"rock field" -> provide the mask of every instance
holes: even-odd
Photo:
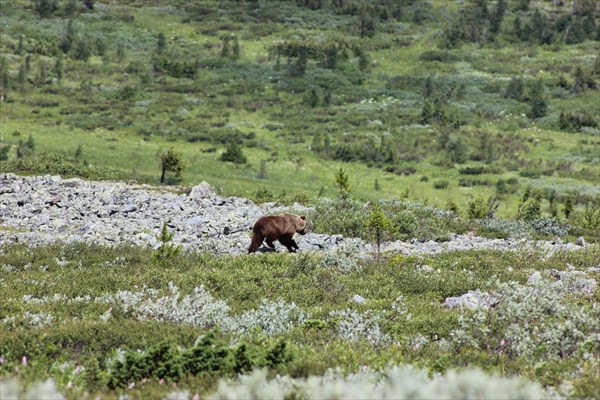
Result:
[[[174,235],[173,242],[188,250],[236,254],[245,253],[250,242],[250,230],[253,223],[261,215],[278,213],[286,211],[310,214],[311,210],[296,204],[290,208],[273,203],[257,205],[248,199],[218,196],[206,181],[180,194],[168,188],[117,182],[101,182],[87,181],[77,178],[63,179],[58,176],[21,176],[9,173],[0,175],[0,243],[23,242],[35,246],[56,242],[94,242],[105,245],[125,243],[155,247],[159,244],[157,238],[164,220]],[[513,250],[524,247],[536,248],[549,252],[560,249],[573,250],[582,249],[578,245],[556,241],[536,241],[489,239],[468,235],[454,235],[450,241],[441,243],[434,242],[404,241],[385,243],[381,251],[402,253],[407,255],[436,253],[455,250],[483,249]],[[372,245],[360,239],[331,235],[309,233],[305,236],[295,235],[301,252],[325,250],[335,251],[352,249],[363,254],[373,251]],[[286,251],[276,241],[277,251]]]

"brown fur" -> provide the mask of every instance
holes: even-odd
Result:
[[[307,233],[306,228],[307,223],[304,215],[299,215],[287,213],[277,215],[260,217],[254,224],[252,230],[252,240],[248,252],[251,253],[256,251],[262,244],[265,239],[268,246],[274,250],[273,240],[277,240],[286,247],[290,252],[294,252],[299,248],[297,244],[293,239],[294,234],[297,233],[304,235]]]

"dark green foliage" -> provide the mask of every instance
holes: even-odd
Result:
[[[304,99],[304,103],[313,108],[318,106],[320,104],[320,100],[319,95],[314,87],[312,89],[305,93]]]
[[[351,190],[349,182],[349,178],[348,174],[344,171],[342,167],[341,167],[335,175],[335,183],[338,189],[338,193],[339,198],[348,198],[350,194]]]
[[[527,222],[530,222],[537,219],[541,218],[541,203],[543,196],[542,191],[534,188],[529,185],[526,189],[519,205],[517,218],[522,219]]]
[[[432,208],[399,201],[380,202],[377,208],[383,215],[380,227],[380,234],[386,240],[404,240],[408,238],[416,238],[420,240],[448,240],[450,232],[463,232],[468,229],[467,225],[453,214]],[[372,222],[371,207],[366,207],[360,202],[349,200],[319,202],[309,219],[314,224],[314,231],[318,233],[339,234],[348,237],[359,237],[370,241],[374,239],[371,221]]]
[[[575,94],[579,93],[585,90],[586,86],[586,80],[585,75],[581,67],[577,67],[575,74],[573,88],[572,86],[571,92]]]
[[[76,39],[76,34],[75,29],[73,24],[73,20],[69,19],[66,29],[64,37],[60,41],[58,45],[60,49],[61,49],[63,53],[68,54],[72,47]]]
[[[360,37],[373,37],[376,32],[376,21],[375,17],[371,14],[369,10],[365,10],[361,12],[358,18],[358,29]]]
[[[78,0],[67,0],[64,6],[64,15],[67,17],[72,17],[76,15],[78,11]]]
[[[371,206],[371,211],[369,217],[368,223],[368,227],[371,231],[374,237],[374,241],[377,246],[377,252],[380,253],[380,246],[383,239],[384,241],[384,232],[389,231],[390,221],[386,217],[382,211],[378,203],[373,203]]]
[[[58,8],[58,0],[33,0],[33,7],[36,13],[42,18],[49,18]]]
[[[447,189],[449,185],[449,181],[445,180],[438,180],[433,183],[433,187],[436,189],[441,189],[439,190]]]
[[[490,12],[487,5],[487,1],[476,1],[469,1],[460,11],[456,19],[444,32],[444,40],[443,45],[447,48],[453,48],[463,42],[475,42],[481,44],[487,43],[491,38],[490,34],[494,31],[489,29],[490,23]],[[499,13],[493,13],[492,18],[499,28],[503,15]]]
[[[505,92],[504,97],[514,99],[518,101],[522,101],[524,97],[525,87],[524,82],[522,78],[513,76],[510,81]]]
[[[459,173],[461,174],[468,175],[491,174],[495,174],[500,172],[498,169],[487,166],[469,166],[459,169]]]
[[[485,203],[483,197],[479,196],[469,202],[467,213],[469,219],[481,219],[483,218],[492,219],[499,206],[498,202],[495,198],[491,197]]]
[[[149,348],[146,352],[141,354],[135,351],[127,351],[123,361],[117,359],[111,367],[111,374],[108,383],[108,387],[112,389],[127,387],[131,382],[135,382],[147,378],[163,379],[176,382],[182,378],[184,371],[182,357],[169,342],[161,342]]]
[[[548,108],[547,102],[544,95],[544,87],[542,81],[538,81],[535,82],[530,90],[528,97],[528,101],[530,108],[528,115],[530,118],[535,119],[540,118],[546,115]]]
[[[229,369],[230,359],[230,351],[225,342],[216,338],[214,332],[209,332],[201,337],[194,347],[184,352],[182,356],[183,366],[186,372],[196,375],[211,374],[220,371],[225,371]],[[235,372],[247,371],[251,365],[249,360],[239,360],[237,359],[239,348],[236,352],[236,363],[233,368],[240,370]],[[238,361],[242,364],[237,364]]]
[[[171,261],[174,258],[181,252],[181,246],[175,246],[172,242],[173,237],[173,233],[167,229],[167,223],[164,221],[160,233],[157,238],[160,244],[153,252],[152,255],[153,260],[159,263],[163,263]]]
[[[97,391],[105,384],[104,380],[106,374],[101,370],[99,360],[94,356],[90,356],[84,363],[85,384],[89,390],[93,391]]]
[[[490,13],[490,31],[494,34],[500,33],[501,24],[508,7],[508,0],[497,0],[495,9]]]
[[[575,200],[573,195],[569,195],[566,199],[564,204],[563,211],[565,218],[565,219],[569,220],[574,209],[575,204]]]
[[[161,154],[160,159],[161,171],[160,184],[167,182],[167,178],[169,183],[173,181],[177,182],[180,180],[182,172],[184,168],[184,164],[180,153],[177,152],[172,148],[167,151]],[[168,172],[170,176],[166,177]]]
[[[421,111],[420,119],[420,123],[425,125],[430,124],[433,120],[434,112],[434,108],[433,103],[429,101],[425,101],[425,102]]]
[[[286,341],[282,339],[280,339],[273,344],[271,348],[267,351],[265,357],[266,365],[270,368],[276,368],[283,365],[289,364],[295,357],[294,353]]]
[[[230,141],[225,151],[220,155],[220,160],[226,162],[231,162],[235,164],[243,164],[247,162],[247,159],[243,152],[241,148],[235,141]]]
[[[164,52],[166,48],[166,38],[163,32],[160,32],[157,39],[157,43],[156,52],[159,54],[165,53]]]
[[[49,154],[45,152],[37,152],[27,156],[10,160],[2,164],[0,168],[0,172],[6,172],[10,171],[26,173],[45,174],[60,175],[64,177],[71,177],[75,176],[95,180],[126,180],[131,179],[130,175],[119,171],[104,167],[91,167],[83,160],[77,159],[65,153],[55,153]]]
[[[63,77],[63,73],[64,69],[62,60],[61,58],[57,58],[57,59],[54,66],[54,73],[58,82],[62,81]]]
[[[248,354],[248,348],[245,343],[241,343],[237,348],[234,353],[233,358],[233,371],[237,374],[239,374],[251,371],[253,364]]]
[[[424,97],[429,98],[435,93],[435,88],[433,80],[431,76],[428,76],[425,82],[423,93]]]
[[[31,134],[30,136],[29,134],[28,140],[24,142],[23,141],[22,139],[19,139],[18,145],[16,149],[16,154],[17,158],[22,158],[30,156],[35,152],[35,141]]]
[[[197,71],[197,66],[195,61],[187,61],[185,60],[181,61],[172,55],[159,54],[151,60],[154,73],[164,74],[176,78],[187,78],[192,79],[196,77]]]
[[[448,142],[446,149],[450,158],[452,162],[460,164],[464,163],[467,159],[467,147],[460,138],[453,139]]]
[[[579,131],[581,128],[586,127],[598,128],[599,124],[595,117],[586,111],[574,112],[566,112],[562,111],[559,117],[559,126],[561,130],[574,132]]]
[[[286,340],[282,339],[275,341],[269,348],[260,348],[254,345],[251,350],[245,342],[234,348],[229,347],[223,337],[217,337],[212,330],[201,337],[193,347],[186,349],[178,350],[171,341],[161,341],[150,347],[141,353],[135,350],[127,350],[122,360],[115,360],[110,367],[110,373],[107,384],[110,389],[124,388],[133,383],[146,379],[152,379],[156,381],[163,379],[168,382],[178,382],[186,376],[200,377],[235,374],[251,371],[253,367],[264,366],[274,370],[287,366],[295,360],[295,353]],[[251,357],[248,352],[252,351],[255,355]],[[100,375],[98,370],[95,375]]]
[[[498,197],[509,194],[513,194],[517,192],[519,186],[519,182],[517,178],[513,177],[508,179],[499,179],[496,184],[496,193]]]
[[[91,38],[87,36],[82,36],[73,42],[72,46],[69,51],[70,56],[75,60],[86,61],[94,54],[95,44]]]
[[[9,156],[9,152],[11,148],[11,145],[9,144],[7,145],[0,143],[0,161],[4,161],[8,160]]]

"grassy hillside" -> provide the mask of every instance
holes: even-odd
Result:
[[[189,186],[205,180],[227,193],[265,200],[283,194],[304,198],[319,195],[336,196],[334,173],[341,167],[348,173],[353,195],[363,199],[405,197],[444,208],[454,203],[466,215],[468,203],[479,196],[500,198],[498,216],[514,218],[526,186],[544,190],[544,212],[549,213],[550,195],[562,202],[571,193],[582,206],[598,196],[600,170],[598,157],[599,73],[598,16],[592,11],[556,5],[551,1],[509,2],[497,32],[455,33],[457,24],[469,27],[468,12],[480,12],[478,3],[419,2],[415,1],[359,3],[267,1],[202,2],[199,6],[173,0],[148,3],[122,1],[86,7],[79,2],[14,1],[2,5],[2,52],[3,101],[0,106],[3,153],[2,170],[44,172],[39,162],[19,163],[18,156],[25,158],[30,151],[24,144],[31,135],[37,152],[65,153],[93,167],[109,168],[120,178],[157,183],[160,176],[160,155],[172,147],[186,164],[180,182]],[[235,164],[218,160],[230,142],[239,143],[248,163]],[[551,38],[535,39],[535,25],[540,17]],[[515,20],[533,32],[526,41],[515,30]],[[535,116],[530,116],[533,102],[541,98],[546,107]],[[487,2],[488,20],[498,13],[499,2]],[[508,190],[501,185],[508,180],[512,182]],[[573,38],[575,27],[582,32]]]

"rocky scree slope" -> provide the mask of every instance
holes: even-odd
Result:
[[[113,182],[86,181],[78,178],[63,179],[59,176],[21,176],[9,173],[0,175],[0,243],[20,242],[35,246],[58,242],[92,242],[104,245],[115,245],[123,243],[155,247],[160,244],[157,238],[163,223],[167,224],[173,234],[173,242],[187,250],[235,254],[245,253],[250,242],[250,229],[255,220],[263,215],[284,212],[310,213],[310,209],[297,204],[290,208],[273,203],[257,205],[248,199],[218,196],[206,181],[190,189],[189,193],[176,193],[161,187]],[[398,241],[383,244],[381,250],[387,252],[398,252],[408,255],[437,253],[455,250],[484,249],[515,250],[526,246],[549,251],[582,249],[577,245],[561,242],[488,239],[467,235],[453,235],[450,241],[444,243],[411,241],[407,242]],[[301,251],[350,251],[364,254],[374,251],[372,244],[356,238],[345,238],[341,236],[310,233],[304,236],[295,235]],[[277,243],[277,251],[288,251]]]

